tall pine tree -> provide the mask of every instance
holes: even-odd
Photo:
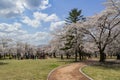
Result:
[[[74,47],[75,53],[75,61],[77,61],[78,53],[78,46],[79,48],[78,41],[78,37],[77,39],[78,35],[77,29],[75,26],[74,29],[68,30],[69,32],[66,33],[70,33],[66,35],[66,43],[64,44],[65,46],[64,50],[66,50],[70,49]],[[86,18],[82,15],[82,10],[77,10],[79,9],[76,8],[72,9],[69,13],[68,19],[67,17],[66,20],[67,25],[69,25],[79,22],[81,22],[85,21]],[[68,26],[68,27],[69,27],[70,26]],[[75,34],[75,35],[74,36],[74,34]]]

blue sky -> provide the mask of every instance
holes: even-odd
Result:
[[[87,16],[91,16],[102,11],[104,9],[103,2],[105,2],[105,0],[1,0],[0,5],[0,39],[5,38],[10,38],[16,41],[20,41],[25,42],[36,45],[45,44],[47,44],[51,38],[51,37],[50,33],[54,31],[56,29],[64,25],[65,21],[64,21],[66,17],[67,17],[70,10],[74,8],[82,9],[82,14],[87,17]]]

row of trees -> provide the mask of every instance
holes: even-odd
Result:
[[[118,60],[120,57],[120,37],[120,0],[108,0],[106,1],[108,2],[104,3],[106,7],[102,12],[93,16],[85,18],[82,14],[81,16],[81,10],[76,9],[72,9],[69,13],[69,15],[67,19],[66,18],[66,23],[64,27],[61,29],[55,31],[57,32],[53,33],[54,35],[54,36],[49,45],[51,45],[51,49],[49,49],[49,52],[55,53],[57,53],[61,55],[61,58],[65,53],[68,57],[70,55],[74,55],[75,57],[75,61],[77,61],[78,54],[80,60],[84,58],[82,57],[85,55],[91,56],[87,53],[94,53],[96,50],[100,55],[100,62],[104,62],[107,54],[118,54]],[[86,44],[90,43],[89,44],[89,45]]]
[[[25,43],[18,41],[16,41],[16,42],[11,39],[9,39],[3,38],[5,39],[1,39],[0,42],[1,43],[0,46],[0,59],[5,59],[6,58],[13,59],[11,58],[18,59],[32,59],[41,58],[45,58],[46,53],[44,51],[44,47],[39,47],[35,46]]]

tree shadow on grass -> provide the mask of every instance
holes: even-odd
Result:
[[[63,62],[67,64],[68,63],[74,63],[76,61],[68,59],[64,59],[62,60],[58,60],[58,62]]]
[[[116,70],[120,70],[120,62],[117,62],[116,60],[114,61],[107,61],[103,63],[101,63],[98,61],[90,61],[90,65],[94,67],[103,68],[103,69],[107,69],[111,70],[109,69]]]
[[[0,61],[0,66],[3,65],[7,65],[9,63],[1,62]]]

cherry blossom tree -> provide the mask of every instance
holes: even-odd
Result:
[[[89,18],[83,25],[85,27],[86,25],[86,28],[83,28],[83,32],[86,34],[88,34],[87,38],[88,37],[91,37],[92,39],[96,44],[99,50],[100,56],[100,62],[104,62],[106,57],[105,50],[107,46],[108,45],[116,39],[120,34],[120,25],[119,27],[120,23],[120,1],[118,0],[109,0],[104,4],[106,5],[106,9],[100,13]]]

